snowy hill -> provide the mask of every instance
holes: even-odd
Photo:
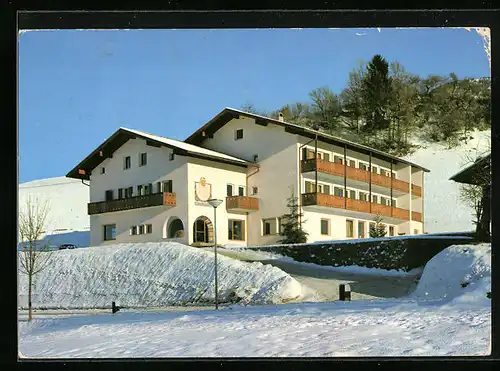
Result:
[[[447,145],[416,143],[427,148],[421,148],[405,159],[409,160],[429,169],[430,173],[425,173],[424,196],[424,231],[428,233],[474,231],[475,227],[473,223],[473,210],[466,206],[460,199],[459,184],[448,179],[466,165],[468,155],[474,159],[485,152],[489,147],[491,131],[472,133],[473,139],[453,149],[447,149]]]
[[[100,308],[109,307],[114,300],[118,306],[135,307],[158,307],[177,304],[214,302],[214,254],[210,252],[176,243],[144,243],[142,244],[121,244],[72,250],[63,250],[52,253],[51,260],[47,267],[36,276],[32,302],[35,308]],[[302,287],[298,282],[280,269],[260,263],[245,263],[221,255],[218,260],[219,297],[221,302],[228,302],[232,294],[249,303],[279,303],[297,298],[302,294]],[[23,308],[27,307],[27,276],[19,271],[19,305]]]
[[[46,232],[54,235],[51,241],[54,245],[65,243],[72,243],[80,247],[84,247],[90,245],[90,226],[89,217],[87,214],[87,204],[89,201],[89,188],[80,181],[64,177],[54,177],[19,184],[18,203],[19,210],[23,210],[27,199],[30,195],[37,198],[42,201],[48,200],[50,207],[50,213],[48,217]]]

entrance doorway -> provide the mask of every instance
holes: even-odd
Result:
[[[200,216],[195,220],[193,228],[194,231],[193,236],[193,242],[196,244],[210,244],[214,242],[213,235],[213,226],[212,222],[208,218],[204,216]]]

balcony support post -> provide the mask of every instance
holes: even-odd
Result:
[[[344,208],[347,209],[347,180],[346,182],[347,176],[347,167],[346,148],[346,144],[344,144]]]
[[[393,162],[391,159],[391,169],[390,167],[391,174],[390,172],[391,180],[390,197],[391,215],[392,218],[393,214],[393,179]]]
[[[315,137],[315,192],[317,195],[318,187],[318,136],[316,132]]]
[[[369,199],[370,211],[370,215],[372,212],[372,172],[372,153],[370,150],[369,157]]]

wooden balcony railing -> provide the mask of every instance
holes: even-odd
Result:
[[[370,210],[370,202],[346,198],[347,200],[343,197],[319,193],[306,193],[302,195],[302,206],[309,206],[314,205],[335,208],[344,209],[388,217],[404,220],[409,220],[409,210],[402,209],[385,205],[375,203],[371,203],[371,213]],[[411,214],[419,214],[414,212]]]
[[[412,219],[413,221],[422,222],[422,214],[418,212],[414,211],[412,211]]]
[[[89,203],[88,206],[88,213],[89,215],[134,209],[155,206],[169,206],[171,207],[176,206],[176,194],[164,192],[162,193],[157,193],[148,195],[144,195],[120,199]]]
[[[360,181],[366,183],[370,183],[370,173],[369,171],[347,166],[346,167],[342,164],[332,162],[320,159],[308,159],[301,162],[301,171],[306,172],[315,171],[317,167],[318,172],[344,177],[344,170],[346,169],[347,178],[353,180]],[[380,186],[390,189],[391,187],[391,177],[373,173],[371,175],[371,183]],[[408,182],[392,178],[392,189],[406,193],[410,193],[410,185]],[[421,197],[421,187],[412,184],[412,194]]]
[[[259,209],[259,201],[257,198],[245,196],[231,196],[226,198],[226,210],[231,211],[243,211],[248,212],[255,211]]]

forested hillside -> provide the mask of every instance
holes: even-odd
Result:
[[[329,134],[367,145],[398,156],[403,156],[411,153],[418,148],[416,142],[443,143],[452,148],[470,139],[470,134],[476,130],[487,130],[490,126],[490,113],[491,97],[489,77],[477,79],[470,78],[458,79],[454,72],[446,76],[431,75],[424,77],[407,72],[402,64],[396,61],[389,62],[379,55],[375,55],[370,62],[361,64],[350,73],[347,86],[337,95],[327,86],[319,87],[310,92],[308,97],[300,102],[291,102],[270,112],[260,110],[251,103],[244,104],[240,109],[276,119],[281,111],[287,122],[314,128]]]

